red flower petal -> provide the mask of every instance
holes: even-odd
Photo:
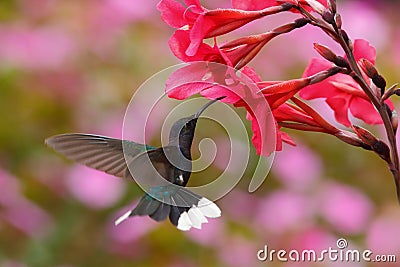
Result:
[[[264,1],[256,0],[231,0],[232,6],[235,8],[245,10],[261,10],[268,7],[275,6],[282,4],[283,3],[280,3],[275,0],[262,0]],[[291,2],[296,5],[299,1],[305,9],[309,11],[311,11],[312,10],[310,6],[304,1],[290,0],[285,1],[287,2]],[[322,4],[325,7],[327,7],[327,0],[318,0],[318,2]],[[290,10],[295,13],[298,13],[298,11],[294,9]]]
[[[332,85],[328,81],[334,78],[329,78],[319,83],[307,86],[301,90],[299,94],[301,98],[307,99],[324,98],[338,94],[341,92]],[[303,75],[305,77],[311,76],[321,71],[329,69],[332,65],[331,63],[323,59],[313,58],[310,63],[307,67]]]
[[[374,107],[371,102],[368,101],[359,97],[353,97],[350,103],[350,111],[353,116],[357,118],[362,120],[368,124],[381,124],[382,120],[378,112]]]
[[[262,81],[261,78],[256,72],[253,68],[246,66],[242,69],[242,71],[241,72],[251,79],[254,83],[257,83]]]
[[[185,62],[198,61],[207,61],[222,62],[223,59],[217,47],[212,47],[205,43],[201,43],[199,49],[198,47],[197,53],[192,56],[189,56],[185,53],[190,44],[190,38],[189,36],[190,32],[185,30],[177,30],[171,37],[169,41],[169,45],[171,50],[175,56]]]
[[[376,50],[373,46],[369,44],[369,42],[363,39],[356,39],[354,42],[354,54],[356,61],[361,60],[359,59],[364,58],[368,60],[373,64],[375,64],[376,54]]]
[[[300,94],[299,92],[300,97],[307,100],[319,98],[328,98],[328,97],[337,95],[338,94],[342,92],[339,90],[329,82],[329,79],[328,79],[324,81],[313,85],[310,85],[300,90]]]
[[[273,111],[274,116],[277,122],[287,121],[291,121],[310,125],[319,126],[314,120],[312,117],[304,113],[297,110],[286,104],[283,104]]]
[[[231,9],[216,9],[204,13],[198,16],[190,32],[190,38],[191,42],[186,52],[187,56],[192,56],[196,54],[197,50],[205,38],[215,37],[232,31],[256,19],[260,18],[264,16],[261,12],[248,12],[239,10]]]
[[[345,94],[341,94],[336,97],[328,98],[326,101],[330,107],[334,110],[335,119],[340,123],[346,126],[346,127],[350,127],[352,125],[351,124],[348,118],[348,112],[350,101],[352,97],[353,96]]]
[[[266,0],[262,1],[256,0],[231,0],[231,3],[234,8],[244,10],[250,10],[254,11],[257,10],[261,10],[265,8],[273,6],[277,6],[279,4],[275,1],[277,0]]]
[[[234,87],[215,86],[208,88],[200,92],[201,95],[207,98],[211,99],[215,99],[219,97],[225,96],[226,97],[219,101],[226,103],[232,104],[236,103],[242,99],[240,95],[243,95],[243,91],[248,89],[247,87],[245,88],[244,89],[242,85],[239,85]]]
[[[312,59],[309,64],[305,70],[303,74],[303,77],[306,77],[311,76],[317,73],[328,69],[333,66],[333,63],[330,62],[324,59],[318,58],[312,58]]]
[[[253,144],[256,149],[257,154],[265,156],[269,156],[272,152],[276,150],[277,146],[277,140],[275,140],[277,136],[277,130],[275,121],[272,115],[267,113],[264,105],[260,103],[259,105],[252,105],[253,110],[256,115],[252,115],[249,111],[247,114],[247,119],[251,121],[253,134],[252,139]]]
[[[280,134],[282,141],[293,146],[296,146],[296,144],[293,140],[287,133],[280,131]]]
[[[185,18],[184,19],[184,14],[186,9],[180,2],[173,0],[161,0],[157,5],[157,9],[160,11],[162,20],[167,24],[172,27],[175,28],[180,28],[188,24]]]
[[[180,99],[184,99],[198,93],[208,98],[213,99],[223,96],[226,97],[220,101],[228,103],[235,103],[242,99],[246,94],[244,93],[250,89],[241,83],[237,82],[233,82],[232,85],[224,85],[225,78],[230,69],[223,65],[214,63],[204,62],[193,62],[186,66],[184,66],[173,72],[169,77],[166,83],[166,91],[169,97]]]
[[[207,69],[206,67],[206,63],[199,63],[197,64],[192,64],[183,67],[177,70],[171,74],[167,80],[166,85],[166,92],[168,95],[170,97],[178,99],[184,99],[188,97],[201,91],[202,90],[211,86],[213,81],[204,80],[204,75],[205,77]]]

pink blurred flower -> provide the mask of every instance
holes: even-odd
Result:
[[[118,201],[124,192],[124,183],[120,179],[110,175],[84,166],[77,165],[71,169],[71,170],[67,176],[66,184],[71,193],[80,201],[91,208],[98,209],[109,207]]]
[[[367,231],[367,235],[366,242],[369,249],[375,254],[382,253],[380,254],[400,255],[400,227],[399,229],[400,221],[400,213],[397,206],[392,209],[374,220],[371,225]]]
[[[313,249],[317,251],[321,251],[330,247],[335,248],[337,240],[337,238],[335,237],[325,229],[313,227],[300,232],[294,236],[290,243],[290,248],[293,249],[302,250]]]
[[[43,236],[49,231],[51,224],[51,219],[49,215],[41,208],[32,202],[22,197],[19,201],[12,206],[5,209],[0,213],[0,217],[28,235],[34,237],[38,237]]]
[[[220,200],[223,212],[224,212],[223,216],[239,221],[243,222],[247,222],[256,216],[258,209],[257,207],[260,205],[260,199],[254,195],[248,193],[238,189],[235,189],[230,192],[228,196],[223,198]]]
[[[2,188],[3,189],[0,195],[0,204],[4,206],[11,206],[17,203],[20,199],[21,197],[19,180],[14,177],[1,168],[0,169],[0,188]]]
[[[57,7],[57,1],[51,0],[19,0],[18,2],[22,12],[26,15],[31,16],[35,18],[42,18],[46,16],[47,16],[53,12],[55,12],[55,8]]]
[[[319,204],[319,211],[322,217],[333,226],[336,230],[346,234],[358,234],[363,232],[370,220],[374,207],[370,200],[361,192],[357,189],[339,184],[330,183],[322,187],[319,192],[320,194],[317,201]]]
[[[186,235],[191,239],[197,243],[202,245],[205,246],[213,247],[218,245],[222,245],[226,244],[224,240],[225,240],[225,231],[224,227],[225,227],[222,220],[209,220],[209,222],[203,225],[202,229],[191,229],[190,231],[186,232]]]
[[[155,7],[158,0],[138,1],[116,0],[104,0],[96,4],[91,12],[92,21],[93,27],[107,31],[119,31],[121,30],[130,23],[139,20],[144,20],[150,18],[153,13],[155,13]]]
[[[237,236],[230,236],[230,238],[225,239],[224,242],[219,251],[219,256],[222,261],[228,266],[233,267],[256,266],[257,263],[259,263],[257,258],[256,253],[258,249],[254,243],[241,237]]]
[[[108,232],[111,239],[115,242],[124,244],[137,241],[151,231],[160,225],[146,216],[135,216],[128,219],[122,223],[117,226],[114,225],[114,222],[110,223],[108,227]],[[117,218],[128,210],[135,206],[137,203],[136,201],[132,206],[128,206],[124,208],[113,217]]]
[[[69,62],[74,59],[77,54],[77,47],[71,36],[66,32],[56,28],[40,28],[34,29],[24,28],[20,28],[13,26],[4,26],[0,28],[0,60],[7,64],[20,68],[37,70],[38,69],[57,69],[63,67]]]
[[[34,80],[34,87],[27,86],[26,90],[30,90],[34,89],[38,92],[42,91],[46,96],[51,94],[55,100],[60,103],[66,103],[72,106],[76,107],[77,103],[77,99],[81,98],[87,87],[86,82],[84,78],[85,74],[76,69],[72,67],[68,69],[53,70],[45,71],[35,73]]]
[[[146,216],[136,216],[131,218],[130,218],[125,221],[117,226],[115,226],[114,221],[108,223],[107,228],[108,235],[111,241],[107,245],[110,252],[132,258],[142,257],[150,252],[147,247],[142,245],[140,241],[143,238],[149,233],[161,225]],[[137,202],[132,206],[128,206],[120,210],[113,218],[116,219],[128,210],[135,206]]]
[[[155,8],[157,0],[138,1],[126,0],[104,0],[102,1],[97,1],[85,14],[88,18],[88,29],[85,29],[86,38],[88,38],[87,43],[88,48],[102,57],[107,56],[115,50],[115,45],[118,38],[128,32],[127,28],[133,25],[135,22],[143,20],[149,20],[153,14],[156,14]]]
[[[317,155],[305,146],[300,145],[296,147],[289,146],[285,146],[282,152],[275,155],[272,171],[276,174],[278,179],[284,183],[288,188],[304,190],[310,187],[318,180],[319,180],[322,174],[322,169],[321,162]]]
[[[19,180],[0,168],[0,187],[3,191],[0,195],[0,218],[5,221],[6,221],[28,235],[34,237],[43,236],[51,229],[52,221],[51,217],[40,207],[26,198],[20,191]]]
[[[12,260],[4,260],[1,262],[3,267],[28,267],[28,266],[20,262],[19,262]]]
[[[300,228],[312,224],[315,211],[314,202],[309,197],[289,191],[278,190],[269,194],[258,207],[257,215],[255,219],[257,223],[263,227],[263,228],[275,233],[282,233],[286,231]]]
[[[81,129],[82,132],[90,133],[94,133],[119,139],[122,139],[123,125],[124,115],[125,109],[120,109],[114,108],[113,110],[103,109],[97,107],[93,108],[84,107],[76,113],[75,122],[78,125],[77,128]],[[140,116],[136,115],[132,120],[139,125],[141,124]],[[143,130],[138,130],[139,126],[135,132],[140,132]]]

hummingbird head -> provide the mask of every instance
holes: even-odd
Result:
[[[184,147],[190,149],[193,139],[197,121],[201,114],[212,104],[225,97],[220,97],[213,100],[204,105],[198,112],[188,117],[182,118],[175,122],[172,127],[170,133],[169,139],[170,143],[178,143],[180,148]]]

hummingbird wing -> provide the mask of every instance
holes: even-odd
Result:
[[[155,188],[159,186],[164,186],[169,185],[167,181],[172,182],[174,181],[174,166],[170,162],[166,156],[164,152],[165,147],[163,148],[159,148],[149,151],[140,153],[137,157],[128,162],[129,168],[128,173],[127,171],[126,176],[133,177],[135,178],[136,182],[143,185],[147,188]]]
[[[126,160],[130,160],[143,152],[155,149],[154,147],[125,140],[121,140],[103,136],[87,134],[73,133],[53,136],[45,140],[46,144],[65,156],[70,159],[87,166],[107,173],[118,177],[122,177],[126,176],[127,167]],[[125,155],[127,158],[125,161]]]

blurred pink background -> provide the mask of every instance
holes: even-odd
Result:
[[[0,266],[11,267],[147,266],[170,267],[189,266],[400,266],[400,208],[397,203],[391,174],[381,160],[371,153],[347,146],[330,137],[311,133],[289,132],[299,145],[295,147],[286,146],[276,157],[271,173],[261,188],[254,195],[247,192],[250,172],[234,190],[218,202],[222,209],[222,217],[212,221],[200,231],[180,232],[168,222],[156,223],[147,217],[131,219],[117,227],[113,225],[114,219],[133,206],[143,191],[131,181],[126,181],[69,162],[44,145],[44,138],[66,132],[88,132],[120,138],[123,116],[130,99],[137,87],[153,74],[178,62],[169,51],[167,41],[173,31],[162,22],[156,9],[157,0],[68,0],[3,0],[0,4],[0,159]],[[345,28],[351,37],[368,39],[378,50],[377,66],[390,84],[400,81],[400,40],[399,17],[392,11],[400,9],[398,1],[350,1],[338,1],[338,9],[343,18]],[[266,80],[294,78],[300,76],[311,57],[317,56],[312,47],[313,41],[332,46],[331,41],[315,29],[308,27],[272,41],[251,64]],[[374,253],[397,255],[397,263],[321,263],[261,262],[257,260],[257,251],[267,246],[273,249],[310,249],[321,250],[336,246],[337,238],[345,238],[352,249],[371,249]],[[239,29],[238,34],[261,32],[296,18],[296,14],[267,17],[250,28]],[[207,7],[229,6],[228,1],[201,1]],[[320,106],[328,120],[332,120],[332,114],[321,102],[313,101],[313,105]],[[155,127],[151,145],[158,145],[160,141]],[[210,173],[218,174],[218,168],[214,166]],[[199,136],[204,135],[207,129],[199,129]],[[373,131],[380,133],[382,129],[375,127]],[[341,55],[337,47],[331,47]]]

